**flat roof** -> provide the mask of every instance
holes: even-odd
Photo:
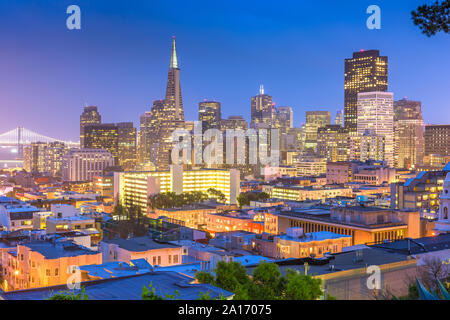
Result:
[[[304,237],[292,237],[287,235],[275,236],[277,237],[284,240],[302,242],[321,241],[331,239],[347,238],[351,238],[353,236],[339,234],[327,231],[318,231],[320,232],[316,232],[306,233]]]
[[[316,265],[308,264],[308,274],[313,276],[316,275],[320,275],[355,269],[364,268],[371,265],[381,265],[399,262],[408,260],[406,256],[400,254],[388,252],[380,249],[372,248],[340,253],[332,255],[335,259],[330,259],[329,262],[322,265]],[[289,269],[297,270],[304,275],[305,268],[302,262],[298,264],[287,264],[279,265],[280,270],[283,274]],[[356,252],[361,252],[361,258],[356,260]],[[247,273],[252,273],[255,267],[247,268]],[[334,270],[331,270],[330,266],[334,266]],[[276,262],[281,262],[284,260],[280,260]],[[289,260],[288,258],[283,261]]]
[[[103,240],[103,242],[108,243],[115,244],[124,249],[130,251],[136,252],[140,252],[155,249],[172,248],[181,247],[171,243],[163,243],[157,242],[147,235],[142,237],[136,237],[128,239],[121,239]]]
[[[410,246],[411,253],[414,254],[422,253],[426,252],[422,247],[417,244],[418,243],[422,244],[426,250],[431,252],[434,251],[445,250],[450,249],[450,234],[441,234],[441,235],[430,237],[426,237],[414,239],[411,241]],[[371,247],[378,248],[403,254],[408,254],[408,240],[404,239],[387,243],[377,244],[371,246]]]
[[[175,272],[166,271],[164,272],[152,272],[140,275],[136,275],[100,280],[88,281],[81,284],[85,288],[85,292],[89,300],[142,300],[141,296],[143,287],[152,284],[156,294],[162,295],[167,294],[174,294],[177,290],[179,293],[179,298],[183,300],[195,300],[200,296],[201,292],[210,294],[211,298],[217,298],[222,294],[226,297],[231,297],[233,293],[208,284],[189,284],[193,279]],[[31,289],[18,291],[6,292],[0,291],[0,295],[6,300],[42,300],[46,299],[56,292],[67,290],[67,285],[48,287],[40,289]],[[75,290],[76,294],[82,290]]]
[[[62,241],[53,243],[52,241],[32,241],[22,244],[22,245],[29,248],[33,251],[38,252],[43,255],[47,259],[57,259],[63,257],[70,257],[82,255],[94,255],[100,253],[81,246],[75,244],[68,241]]]

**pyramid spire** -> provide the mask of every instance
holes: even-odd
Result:
[[[178,69],[177,55],[176,51],[175,36],[173,36],[172,39],[172,46],[170,62],[170,68],[174,69]]]

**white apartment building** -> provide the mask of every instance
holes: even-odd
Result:
[[[72,149],[63,157],[63,180],[68,181],[91,181],[94,176],[103,175],[104,170],[108,167],[114,166],[114,158],[110,153],[102,149]]]
[[[358,93],[357,112],[357,132],[360,137],[368,133],[384,138],[384,161],[386,161],[389,166],[394,167],[394,122],[393,99],[393,93],[387,92],[365,92],[363,93]]]

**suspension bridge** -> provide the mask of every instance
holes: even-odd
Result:
[[[34,143],[41,142],[43,143],[60,142],[70,146],[75,146],[79,144],[71,141],[66,141],[45,136],[19,126],[19,127],[4,133],[0,135],[0,147],[17,147],[17,153],[22,156],[23,146],[28,145]]]

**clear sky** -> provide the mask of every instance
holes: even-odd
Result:
[[[153,100],[164,98],[172,35],[176,36],[186,120],[197,120],[198,102],[207,99],[221,100],[223,116],[241,114],[250,119],[250,97],[257,93],[261,83],[279,106],[291,106],[294,111],[294,126],[303,123],[306,110],[330,110],[333,118],[337,109],[342,109],[344,100],[344,60],[360,49],[378,49],[389,58],[389,91],[393,91],[395,100],[405,97],[422,101],[425,123],[450,123],[450,35],[440,34],[429,39],[411,22],[410,12],[420,4],[435,2],[426,0],[352,0],[338,1],[294,0],[230,0],[224,1],[206,0],[132,0],[124,1],[82,0],[11,1],[0,0],[0,134],[20,125],[43,134],[57,138],[74,140],[79,138],[79,116],[85,104],[98,106],[104,122],[132,121],[139,125],[139,115],[150,109]],[[81,30],[68,30],[66,26],[66,7],[76,3],[81,9]],[[371,3],[381,7],[381,30],[369,30],[366,26],[366,9]]]

